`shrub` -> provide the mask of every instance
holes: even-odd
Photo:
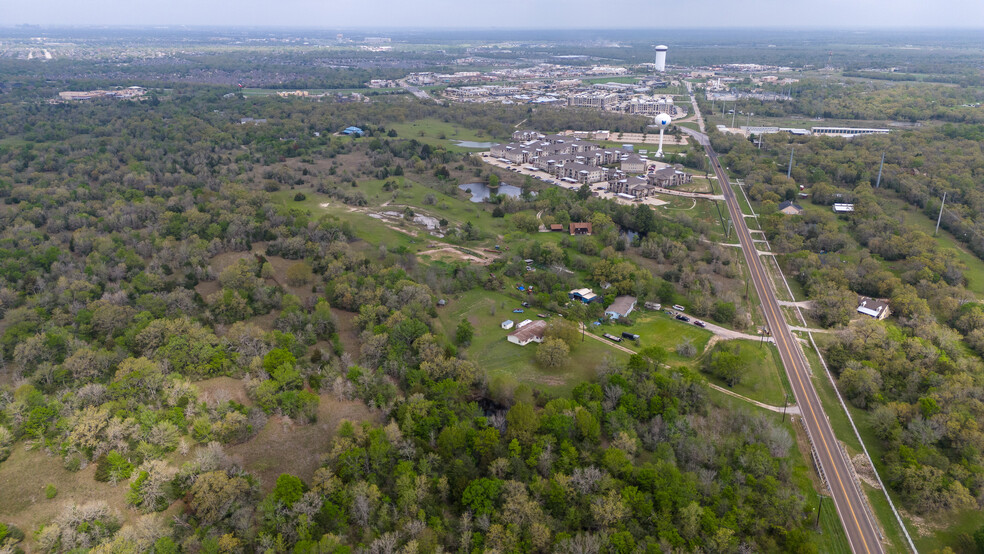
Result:
[[[57,488],[51,484],[47,484],[45,488],[45,495],[47,499],[54,499],[57,494]]]
[[[293,199],[295,201],[302,201],[306,200],[306,195],[303,193],[300,192],[296,193]]]

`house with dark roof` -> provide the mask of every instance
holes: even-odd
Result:
[[[579,223],[575,223],[573,222],[569,224],[569,232],[571,236],[578,235],[592,235],[592,224],[589,222]]]
[[[778,205],[778,211],[784,214],[789,215],[803,215],[806,211],[800,206],[791,201],[785,201]]]

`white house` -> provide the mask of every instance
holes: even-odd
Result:
[[[537,320],[518,328],[510,333],[507,338],[508,341],[521,346],[524,346],[532,342],[542,343],[547,324],[545,320]]]
[[[890,315],[890,311],[888,303],[883,301],[866,297],[860,297],[859,301],[858,312],[876,319],[881,320],[886,318]]]
[[[632,296],[618,296],[606,310],[605,315],[612,319],[615,319],[628,316],[635,307],[637,299]]]

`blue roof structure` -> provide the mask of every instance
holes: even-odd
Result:
[[[362,129],[354,126],[350,126],[341,132],[341,134],[348,135],[357,135],[361,136],[365,133]]]

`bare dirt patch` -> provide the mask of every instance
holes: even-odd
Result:
[[[460,260],[484,265],[489,264],[491,260],[466,253],[451,247],[444,247],[423,251],[417,254],[419,256],[429,256],[433,259],[438,260]]]
[[[321,455],[327,452],[330,442],[342,420],[380,422],[380,416],[360,401],[340,401],[328,394],[321,394],[317,423],[300,425],[285,417],[271,417],[261,432],[248,442],[230,447],[225,450],[231,457],[260,478],[261,488],[265,493],[271,491],[280,473],[290,473],[308,482],[319,465]]]
[[[882,489],[876,477],[873,469],[867,457],[863,453],[859,453],[854,456],[851,459],[855,472],[862,481],[876,490],[880,490]]]
[[[245,385],[242,380],[224,376],[196,382],[194,384],[198,388],[200,400],[204,401],[208,406],[213,407],[227,401],[232,401],[249,406],[253,404],[246,394]]]
[[[361,348],[361,342],[358,336],[358,331],[354,321],[357,314],[339,309],[335,308],[331,308],[331,312],[335,316],[337,325],[337,330],[344,352],[352,356],[353,360],[358,359]]]
[[[22,443],[17,443],[10,457],[0,465],[0,520],[17,526],[27,534],[23,545],[28,552],[32,551],[33,533],[39,525],[49,522],[61,512],[67,504],[81,504],[93,501],[104,501],[115,511],[123,523],[133,522],[139,515],[136,511],[126,508],[125,495],[128,488],[128,481],[115,485],[94,481],[96,465],[91,463],[86,469],[73,473],[63,468],[60,458],[48,455],[40,451],[27,451]],[[50,483],[58,490],[56,498],[48,499],[45,495],[45,487]]]

